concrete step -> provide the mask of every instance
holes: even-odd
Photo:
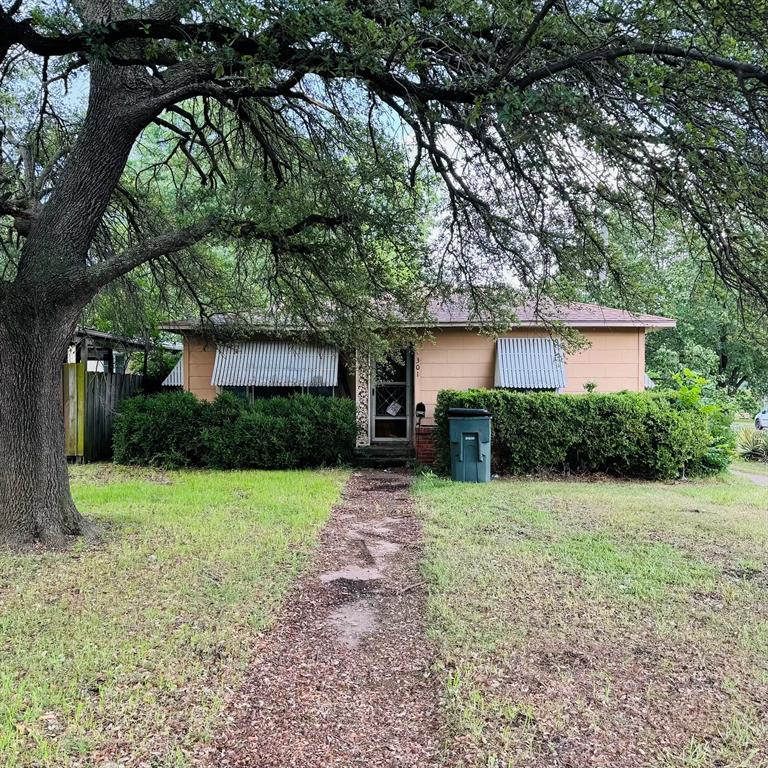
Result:
[[[354,453],[355,462],[358,466],[370,468],[389,468],[411,466],[415,463],[415,452],[413,447],[409,445],[373,445],[356,448]]]
[[[376,445],[365,446],[356,448],[355,452],[363,453],[369,455],[379,455],[383,456],[396,455],[414,455],[414,447],[410,445],[386,445],[374,444]]]

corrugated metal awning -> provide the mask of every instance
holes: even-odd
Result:
[[[183,356],[180,356],[179,360],[166,378],[162,383],[161,386],[166,387],[183,387]]]
[[[564,388],[566,384],[564,365],[564,356],[561,346],[550,338],[502,338],[497,341],[495,387],[521,389],[554,390]]]
[[[333,347],[316,344],[301,344],[277,341],[257,341],[217,347],[212,380],[214,386],[293,387],[331,387],[337,385],[339,351]]]

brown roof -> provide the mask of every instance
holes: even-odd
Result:
[[[547,300],[543,300],[537,303],[530,302],[515,310],[517,325],[538,325],[558,323],[571,327],[625,327],[648,328],[673,328],[677,325],[674,319],[650,314],[634,313],[625,310],[580,302],[558,303]],[[436,319],[438,326],[462,326],[483,324],[470,309],[467,302],[462,296],[449,301],[435,302],[430,307],[430,314]]]
[[[577,328],[615,327],[652,328],[673,328],[677,325],[674,319],[656,315],[630,312],[625,310],[580,302],[556,303],[548,299],[535,303],[528,303],[516,309],[514,326],[537,326],[556,324]],[[435,321],[421,321],[412,325],[427,327],[478,327],[490,324],[482,319],[482,314],[472,310],[468,301],[461,295],[448,300],[436,300],[430,303],[429,314]],[[241,317],[236,319],[232,316],[220,314],[210,317],[212,326],[224,326],[238,322],[267,330],[277,330],[288,331],[292,329],[291,323],[277,323],[263,319],[251,318],[250,324]],[[168,323],[162,326],[163,330],[174,331],[195,330],[201,327],[200,319],[190,319]]]

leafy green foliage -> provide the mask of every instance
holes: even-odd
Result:
[[[734,395],[733,400],[736,412],[740,414],[744,414],[751,418],[761,409],[763,400],[759,395],[749,388],[740,388]]]
[[[200,464],[205,405],[189,392],[171,392],[148,397],[130,398],[122,402],[114,423],[113,444],[114,462],[121,464],[131,464],[177,468]]]
[[[446,470],[450,461],[447,409],[451,407],[483,407],[492,412],[492,457],[494,472],[520,474],[543,470],[611,473],[618,476],[669,479],[685,474],[708,474],[728,465],[730,449],[723,448],[719,422],[715,424],[715,412],[702,405],[693,391],[664,394],[633,393],[568,395],[475,389],[464,392],[445,390],[439,393],[436,414],[438,452],[441,468]]]
[[[685,407],[695,410],[707,418],[710,432],[710,441],[706,452],[702,457],[698,466],[689,468],[690,474],[710,474],[722,471],[730,464],[735,444],[735,436],[732,427],[735,405],[732,398],[728,396],[724,389],[714,387],[710,381],[690,370],[686,369],[673,375],[672,379],[674,386],[671,390]]]
[[[677,327],[648,334],[646,364],[650,376],[659,384],[669,384],[674,374],[685,368],[692,369],[732,395],[747,387],[759,395],[768,394],[768,326],[763,305],[748,296],[729,289],[717,281],[716,270],[709,264],[706,243],[693,231],[682,226],[677,218],[665,215],[650,228],[624,218],[609,222],[605,254],[594,270],[574,270],[564,277],[562,287],[567,297],[671,317],[677,321]]]
[[[144,374],[144,353],[140,351],[133,352],[130,356],[128,361],[127,372],[143,374],[142,389],[143,394],[151,394],[161,391],[162,383],[174,368],[179,359],[179,355],[167,351],[159,346],[153,346],[147,356],[146,374]]]
[[[248,405],[229,393],[222,393],[211,403],[199,400],[190,393],[164,393],[150,398],[136,398],[126,401],[116,421],[114,439],[114,456],[117,463],[161,466],[165,467],[204,466],[227,469],[246,468],[278,469],[334,465],[351,460],[356,430],[355,408],[352,400],[308,395],[260,400]]]
[[[87,315],[116,326],[156,328],[170,317],[200,317],[205,323],[212,314],[228,314],[231,327],[211,326],[213,331],[235,333],[276,314],[323,334],[341,347],[372,346],[374,333],[395,310],[417,314],[423,310],[416,287],[423,279],[426,239],[436,204],[430,181],[420,172],[411,185],[406,154],[381,128],[370,126],[378,149],[373,156],[368,150],[369,130],[354,113],[348,113],[341,128],[319,114],[313,142],[299,133],[286,138],[295,126],[275,138],[274,154],[281,157],[277,183],[253,157],[261,148],[217,142],[210,148],[191,143],[189,155],[207,180],[198,185],[190,176],[187,155],[168,156],[168,133],[153,124],[142,134],[124,173],[124,182],[147,218],[146,227],[162,231],[204,219],[222,219],[215,232],[169,263],[145,263],[105,288],[89,304]],[[229,115],[216,112],[219,128],[248,142],[249,132]],[[185,111],[203,124],[212,111],[203,99],[186,103]],[[170,114],[165,122],[180,131],[188,128],[185,118]],[[256,107],[246,120],[264,119]]]
[[[605,250],[600,228],[613,217],[654,223],[665,214],[701,236],[708,260],[720,277],[765,301],[765,262],[759,249],[768,215],[763,193],[767,162],[762,120],[766,82],[762,9],[753,3],[631,2],[556,3],[513,0],[470,4],[451,1],[400,4],[298,0],[289,4],[230,2],[158,6],[129,2],[111,13],[108,22],[79,5],[14,6],[2,18],[12,53],[0,79],[8,133],[19,138],[0,147],[0,184],[6,213],[23,233],[29,231],[29,177],[43,176],[32,192],[47,205],[71,147],[131,128],[136,140],[121,181],[102,191],[102,209],[111,198],[99,236],[84,244],[94,262],[111,258],[152,234],[215,218],[204,245],[161,253],[135,277],[171,303],[182,294],[200,310],[286,306],[289,312],[323,317],[331,304],[344,307],[350,330],[385,299],[408,301],[408,275],[430,282],[486,283],[487,274],[508,274],[537,297],[570,275],[602,270]],[[85,97],[67,98],[67,84],[87,66],[109,92],[155,105],[138,119],[104,121],[101,134],[82,131]],[[429,223],[447,220],[436,269],[423,269]],[[141,82],[110,60],[137,33],[141,41],[134,52]],[[8,252],[0,249],[0,273],[12,275],[18,261],[18,246],[8,237]],[[175,77],[194,70],[193,83],[180,89]],[[614,259],[618,275],[630,264]]]
[[[230,394],[223,392],[209,408],[208,425],[204,433],[204,464],[220,468],[289,468],[339,464],[350,460],[356,432],[355,410],[353,400],[303,395],[286,398],[269,398],[246,405]],[[211,420],[213,412],[219,415]]]

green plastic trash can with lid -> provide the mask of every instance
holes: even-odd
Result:
[[[490,463],[491,455],[491,415],[487,410],[479,408],[449,408],[447,414],[449,422],[449,431],[451,455],[451,476],[454,481],[482,483],[490,481],[491,473]]]

